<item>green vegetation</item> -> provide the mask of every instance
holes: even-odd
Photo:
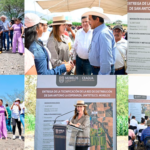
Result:
[[[120,76],[117,76],[117,136],[124,136],[128,135],[128,76],[124,75]]]
[[[27,114],[25,117],[25,125],[26,131],[34,131],[35,129],[35,116],[31,114]]]
[[[23,19],[24,15],[24,0],[0,0],[0,15],[6,15],[10,20],[14,17],[15,18],[22,17]]]
[[[25,79],[25,101],[26,101],[25,105],[27,109],[26,111],[25,122],[26,127],[26,131],[34,131],[35,127],[35,116],[36,110],[35,112],[36,108],[36,90],[37,76],[26,76]]]
[[[124,136],[128,135],[128,116],[117,116],[117,136]]]

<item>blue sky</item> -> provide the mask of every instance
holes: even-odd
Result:
[[[7,97],[7,96],[6,92],[7,93],[11,95],[13,94],[15,90],[22,91],[24,91],[24,75],[0,75],[0,97]]]

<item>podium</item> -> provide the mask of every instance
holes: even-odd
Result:
[[[76,142],[76,137],[79,131],[83,131],[83,130],[74,126],[66,125],[62,125],[56,124],[53,126],[54,132],[54,150],[75,150]]]

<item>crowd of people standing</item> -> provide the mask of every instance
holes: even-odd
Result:
[[[49,29],[47,21],[40,19],[36,14],[30,13],[25,14],[25,27],[26,25],[25,34],[25,45],[26,49],[25,58],[25,73],[29,75],[33,74],[44,75],[49,75],[47,74],[56,75],[64,74],[85,75],[107,75],[111,74],[122,75],[127,74],[126,56],[127,54],[127,37],[125,31],[121,25],[115,25],[112,29],[103,22],[109,18],[102,13],[96,11],[94,12],[88,12],[82,15],[81,20],[82,27],[77,30],[72,24],[73,23],[67,21],[64,16],[53,17],[53,23],[49,26],[52,26]]]
[[[23,101],[22,104],[19,98],[17,98],[14,102],[10,108],[8,104],[5,105],[6,107],[3,106],[3,101],[4,100],[0,99],[0,139],[4,138],[5,139],[7,140],[7,134],[9,133],[13,134],[13,135],[12,139],[15,140],[16,138],[16,134],[15,136],[16,130],[16,125],[17,125],[19,133],[19,139],[22,140],[22,136],[21,138],[22,133],[21,124],[23,125],[23,132],[25,132],[24,118],[25,110],[25,106]]]
[[[21,56],[24,52],[24,48],[23,39],[24,29],[23,25],[21,21],[23,19],[19,18],[12,18],[10,22],[8,21],[6,16],[4,15],[3,14],[0,18],[0,55],[2,52],[6,52],[10,51],[10,46],[12,49],[12,53],[16,53],[18,49],[18,52]]]

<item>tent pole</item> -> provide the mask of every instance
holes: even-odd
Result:
[[[99,8],[100,6],[100,0],[99,1]]]

